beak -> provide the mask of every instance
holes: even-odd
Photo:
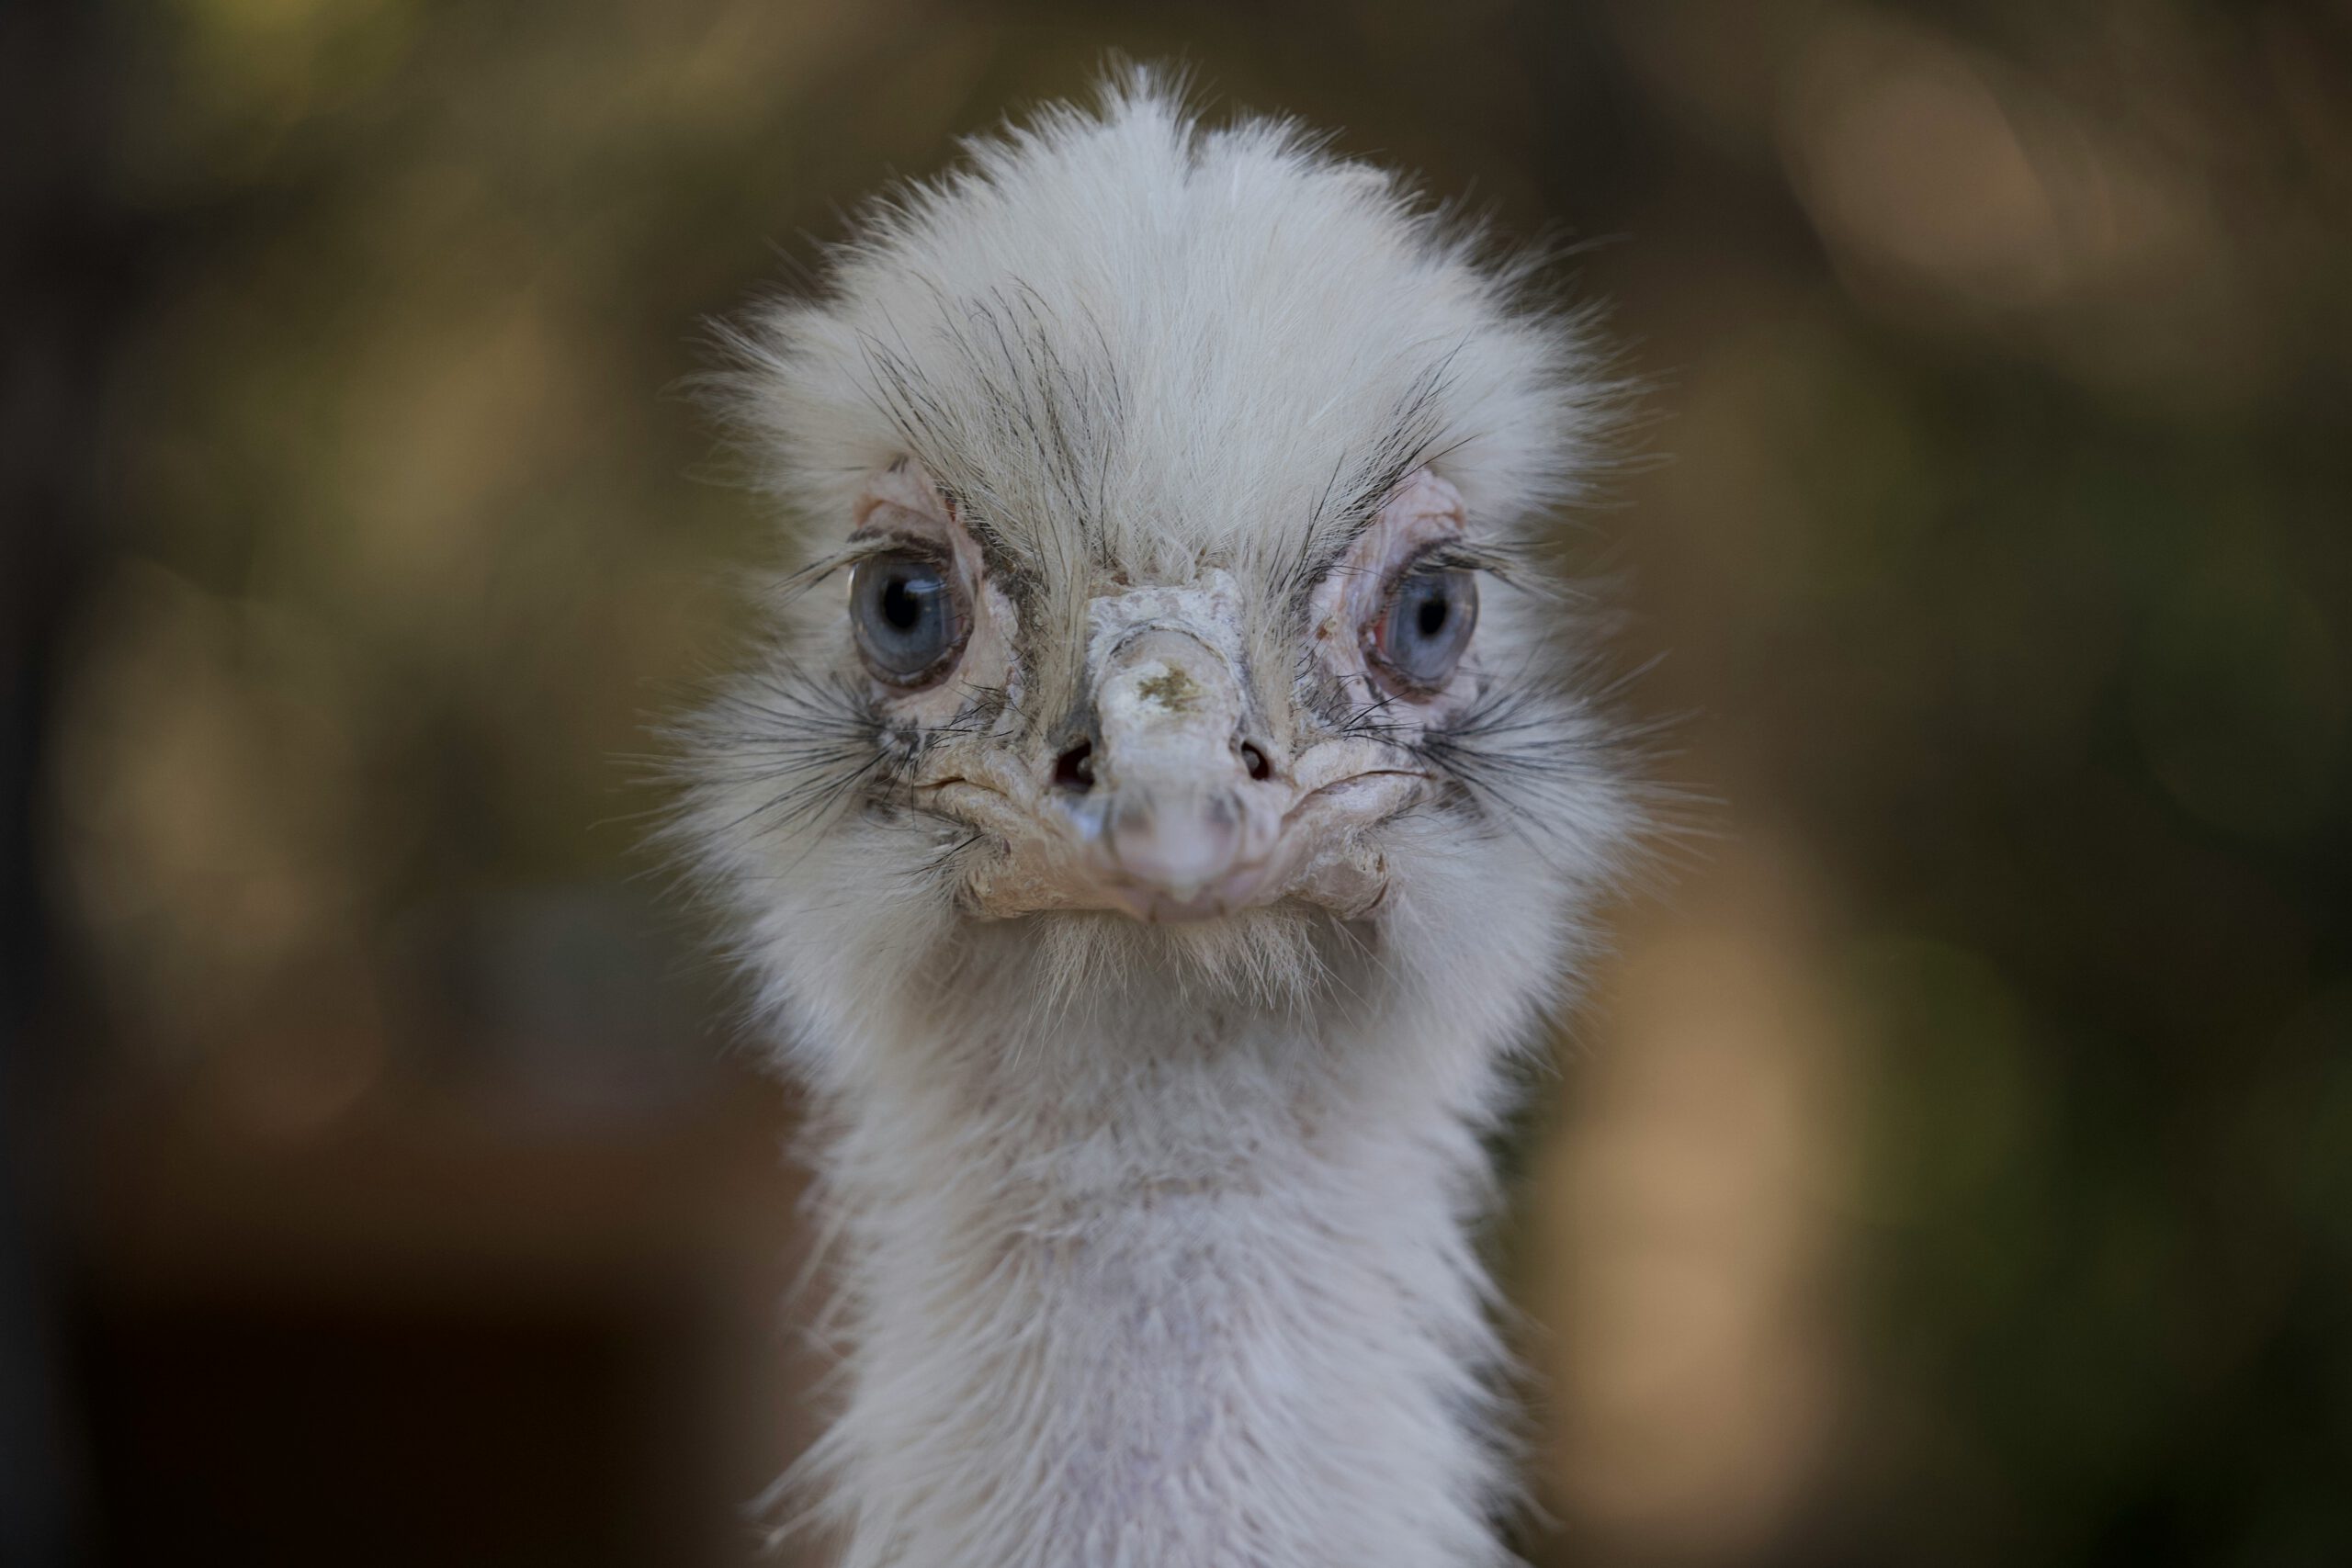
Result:
[[[1126,612],[1136,594],[1096,605],[1091,692],[1097,740],[1091,757],[1092,782],[1065,802],[1082,842],[1084,868],[1102,901],[1144,920],[1167,921],[1212,918],[1246,906],[1280,874],[1284,817],[1295,792],[1275,780],[1267,744],[1246,734],[1247,696],[1221,616],[1168,616],[1159,594],[1148,619]]]
[[[1200,586],[1139,588],[1091,603],[1077,735],[1050,770],[1036,769],[1034,755],[990,748],[942,750],[936,775],[920,784],[938,814],[967,822],[1001,847],[969,872],[964,894],[975,915],[1002,919],[1045,910],[1114,910],[1150,923],[1204,920],[1291,898],[1352,920],[1368,916],[1385,902],[1390,877],[1382,848],[1360,830],[1408,808],[1427,782],[1375,737],[1322,737],[1295,753],[1280,749],[1257,716],[1243,673],[1240,598],[1226,573],[1212,570]]]

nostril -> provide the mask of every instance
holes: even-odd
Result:
[[[1243,741],[1239,748],[1240,758],[1249,775],[1254,781],[1262,782],[1271,776],[1272,767],[1263,751],[1253,743]]]
[[[1056,761],[1053,781],[1057,786],[1081,794],[1091,790],[1094,783],[1094,771],[1091,757],[1093,748],[1091,741],[1082,740],[1063,752]]]

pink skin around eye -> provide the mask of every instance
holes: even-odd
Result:
[[[899,520],[895,513],[904,513],[944,534],[953,527],[952,511],[922,467],[910,459],[904,459],[874,475],[855,502],[852,516],[856,533],[865,533]]]
[[[1011,655],[1014,610],[1002,592],[988,581],[978,546],[921,464],[908,458],[873,476],[854,505],[853,537],[886,534],[929,545],[952,560],[965,609],[972,622],[967,642],[955,671],[935,685],[911,694],[891,694],[893,708],[922,724],[942,723],[955,716],[977,686],[1001,686],[1018,700],[1021,675]]]
[[[1436,543],[1463,536],[1465,525],[1462,497],[1451,483],[1424,468],[1416,471],[1399,485],[1335,571],[1317,589],[1309,604],[1317,658],[1328,671],[1341,681],[1354,699],[1368,702],[1390,697],[1374,682],[1365,652],[1386,604],[1386,592],[1396,570]],[[1445,705],[1453,694],[1454,682],[1425,698],[1406,699],[1430,707]]]

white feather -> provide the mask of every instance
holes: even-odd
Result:
[[[1559,777],[1498,776],[1496,801],[1406,816],[1379,829],[1392,889],[1376,919],[1351,923],[1289,906],[1171,928],[1086,912],[977,921],[938,892],[945,833],[859,811],[854,784],[777,821],[779,792],[856,760],[825,751],[809,680],[843,658],[837,600],[807,593],[779,603],[774,662],[711,722],[688,828],[699,863],[729,903],[788,1062],[825,1108],[814,1157],[838,1227],[844,1400],[798,1491],[856,1568],[1495,1563],[1507,1476],[1493,1390],[1498,1354],[1469,1228],[1489,1196],[1478,1138],[1504,1104],[1507,1061],[1565,998],[1585,944],[1584,919],[1630,829],[1604,727],[1564,678],[1557,601],[1491,582],[1477,638],[1545,749],[1513,757]],[[1485,541],[1531,540],[1587,476],[1610,398],[1572,321],[1518,305],[1518,283],[1375,172],[1322,156],[1293,128],[1257,120],[1206,131],[1141,76],[1109,88],[1098,115],[1063,109],[972,148],[963,169],[878,209],[818,300],[775,305],[748,334],[731,395],[808,558],[839,546],[861,485],[908,456],[998,525],[1036,592],[1018,707],[1050,715],[1077,690],[1091,560],[1137,582],[1188,580],[1215,564],[1257,592],[1250,656],[1276,671],[1298,663],[1280,606],[1320,536],[1347,524],[1346,491],[1408,460],[1442,470]]]

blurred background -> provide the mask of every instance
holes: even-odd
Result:
[[[1288,108],[1531,238],[1577,244],[1562,287],[1612,302],[1614,333],[1655,389],[1609,503],[1576,520],[1634,614],[1619,647],[1639,711],[1681,716],[1663,768],[1714,829],[1617,916],[1622,938],[1542,1089],[1498,1248],[1530,1363],[1536,1564],[2335,1564],[2352,1552],[2352,8],[2155,0],[1266,6],[695,0],[18,0],[0,11],[0,1562],[739,1564],[757,1548],[743,1506],[808,1437],[810,1373],[782,1302],[800,1257],[790,1092],[762,1077],[727,985],[641,849],[647,723],[728,647],[730,570],[762,556],[760,505],[707,479],[713,433],[670,388],[708,362],[703,323],[804,268],[880,179],[940,167],[953,137],[1086,85],[1105,48],[1191,62],[1209,109]]]

